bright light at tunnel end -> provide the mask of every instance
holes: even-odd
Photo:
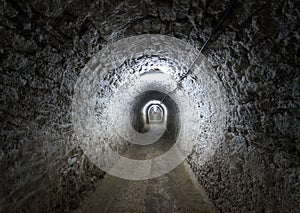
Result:
[[[74,133],[77,137],[81,148],[92,163],[111,175],[126,179],[135,180],[149,179],[166,174],[178,166],[191,152],[199,136],[200,123],[199,125],[196,118],[208,111],[208,106],[199,107],[196,100],[186,98],[194,92],[189,88],[183,88],[191,81],[188,77],[182,87],[175,92],[169,93],[176,88],[178,77],[184,73],[186,68],[195,58],[197,51],[190,45],[185,42],[172,37],[159,35],[142,35],[123,39],[103,49],[88,62],[82,71],[75,86],[72,107],[72,119],[74,127]],[[164,131],[141,133],[132,128],[129,117],[129,106],[133,98],[142,92],[149,90],[149,88],[168,94],[179,106],[181,122],[187,124],[181,126],[180,133],[174,145],[166,152],[152,159],[146,160],[140,160],[130,159],[121,155],[111,147],[115,146],[121,146],[123,141],[142,145],[154,143],[163,135]],[[143,55],[148,57],[148,62],[132,69],[139,69],[139,71],[118,70],[126,61],[139,58]],[[152,60],[151,55],[171,59],[171,65],[174,61],[180,64],[175,67],[182,67],[177,70],[168,63]],[[206,59],[203,55],[200,61],[196,61],[194,73],[201,72],[200,65]],[[156,76],[148,74],[154,70],[158,70],[162,73]],[[191,87],[197,87],[200,92],[201,86],[197,82],[193,82]],[[188,138],[189,143],[185,143]]]

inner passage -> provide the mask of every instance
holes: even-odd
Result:
[[[158,104],[153,104],[152,106],[151,104],[151,108],[150,106],[147,111],[148,113],[147,112],[147,117],[148,123],[163,123],[164,112],[160,105]]]
[[[154,90],[150,90],[142,93],[138,96],[134,98],[130,112],[130,119],[132,127],[138,132],[143,133],[147,133],[152,128],[158,130],[164,129],[163,135],[156,141],[155,140],[152,144],[146,145],[133,144],[128,142],[128,151],[122,154],[123,156],[128,158],[141,160],[146,159],[151,159],[164,153],[170,149],[175,143],[180,130],[179,108],[173,99],[166,94],[162,92]]]

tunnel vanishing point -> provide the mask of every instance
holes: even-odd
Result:
[[[85,1],[77,0],[0,0],[1,115],[0,152],[0,212],[229,212],[300,212],[300,64],[299,51],[300,39],[300,2],[296,0],[261,1],[247,0],[222,1],[212,0],[89,0]]]

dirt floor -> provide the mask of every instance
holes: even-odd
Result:
[[[204,190],[198,183],[188,164],[184,161],[177,167],[175,169],[164,175],[156,178],[145,180],[129,180],[123,179],[106,174],[104,178],[97,182],[96,191],[89,192],[82,202],[79,208],[74,212],[89,212],[93,213],[110,212],[126,212],[130,213],[137,212],[157,213],[164,212],[182,212],[186,213],[195,212],[199,213],[203,212],[216,212],[215,208],[208,199]],[[148,159],[164,152],[170,148],[169,138],[168,134],[165,134],[156,145],[145,146],[142,148],[136,145],[130,146],[126,154],[127,157],[138,159]]]

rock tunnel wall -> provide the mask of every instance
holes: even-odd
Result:
[[[207,50],[208,56],[214,66],[227,92],[230,104],[227,123],[226,140],[216,152],[214,159],[202,166],[197,166],[197,154],[192,155],[190,161],[200,181],[207,189],[210,197],[214,202],[217,208],[222,211],[239,212],[243,211],[268,212],[293,212],[299,210],[299,131],[299,56],[299,31],[299,11],[295,2],[290,1],[276,2],[252,2],[246,1],[238,6],[235,17],[228,24],[226,30]]]
[[[95,168],[82,154],[73,136],[71,120],[71,105],[74,86],[81,70],[90,58],[106,45],[122,38],[147,33],[170,35],[186,41],[199,49],[226,7],[226,2],[214,1],[94,1],[2,1],[0,6],[1,16],[1,135],[0,163],[1,173],[0,211],[38,209],[52,211],[77,207],[83,190],[92,188],[94,180],[104,175]],[[299,208],[299,181],[300,177],[299,158],[299,56],[299,4],[295,1],[239,1],[230,15],[224,29],[204,51],[226,91],[229,103],[227,110],[227,128],[225,132],[225,138],[211,160],[203,165],[200,161],[199,150],[196,146],[188,159],[195,173],[218,209],[222,212],[273,211],[289,212]]]

